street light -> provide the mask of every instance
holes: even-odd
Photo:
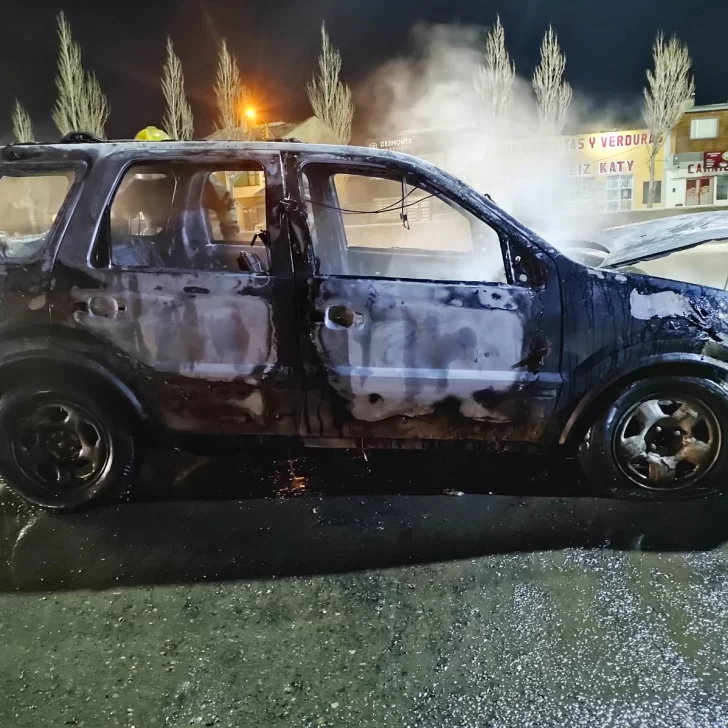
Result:
[[[257,110],[252,107],[246,107],[244,111],[246,118],[252,123],[258,116]],[[267,120],[263,120],[260,124],[256,125],[259,127],[262,126],[264,129],[263,138],[267,140],[274,138],[270,131]],[[249,137],[252,132],[249,131]]]

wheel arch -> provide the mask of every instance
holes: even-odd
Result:
[[[639,362],[629,369],[620,371],[617,375],[602,381],[583,396],[573,409],[570,416],[559,437],[559,445],[568,447],[574,444],[586,431],[588,424],[608,399],[634,382],[654,376],[694,376],[720,382],[728,381],[728,363],[715,359],[695,354],[669,354],[661,356],[650,357]]]
[[[150,426],[157,420],[156,415],[120,374],[102,363],[81,352],[44,341],[31,339],[4,342],[0,356],[0,394],[4,393],[16,382],[21,383],[37,374],[41,376],[59,376],[88,383],[90,389],[100,389],[110,395],[132,415],[139,425]]]

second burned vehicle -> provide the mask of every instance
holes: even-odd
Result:
[[[470,446],[578,452],[596,493],[653,498],[685,497],[717,489],[723,484],[728,463],[728,294],[719,289],[628,272],[619,266],[590,268],[562,254],[478,192],[420,159],[377,150],[287,143],[165,142],[88,142],[6,146],[0,160],[0,311],[0,470],[11,488],[32,502],[58,510],[70,510],[125,491],[135,478],[145,444],[154,440],[176,443],[201,435],[236,438],[241,447],[277,436],[316,446],[369,448]],[[234,201],[237,223],[223,217],[225,193]],[[223,198],[210,198],[211,181]]]

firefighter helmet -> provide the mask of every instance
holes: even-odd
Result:
[[[140,141],[164,141],[171,140],[171,138],[167,133],[155,126],[148,126],[143,129],[135,136],[135,140]]]

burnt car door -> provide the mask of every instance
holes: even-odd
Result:
[[[219,156],[173,153],[124,159],[105,157],[94,164],[74,227],[68,231],[55,271],[53,322],[101,345],[94,351],[135,377],[147,399],[153,401],[164,423],[172,430],[232,434],[293,434],[297,427],[295,398],[298,387],[296,331],[287,328],[292,316],[292,272],[287,232],[280,226],[278,204],[282,195],[280,154],[245,150]],[[91,246],[77,244],[89,234],[83,227],[91,218],[100,220]],[[111,191],[99,200],[93,190]]]
[[[302,235],[308,248],[308,277],[299,308],[305,315],[302,345],[306,364],[307,396],[302,433],[313,437],[440,440],[540,440],[551,416],[562,381],[559,369],[561,332],[559,284],[552,262],[516,228],[485,216],[482,198],[471,190],[461,195],[462,184],[430,167],[342,158],[330,157],[290,159],[290,184],[298,183]]]
[[[73,211],[85,169],[84,159],[74,155],[44,155],[8,147],[3,151],[0,166],[0,311],[0,336],[4,341],[22,334],[46,336],[49,320],[48,292],[52,265],[58,242]]]

